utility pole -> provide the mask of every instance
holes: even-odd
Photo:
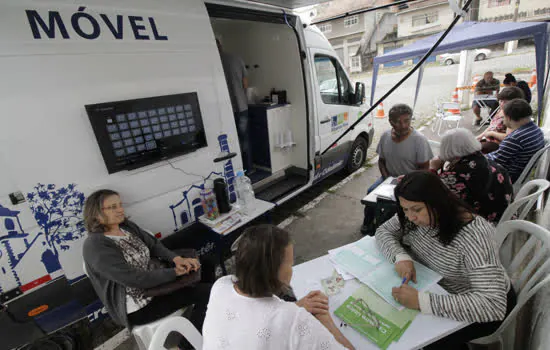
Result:
[[[517,22],[519,9],[520,1],[521,0],[516,0],[515,2],[515,6],[513,18],[513,22]]]
[[[477,21],[479,17],[480,0],[473,0],[470,6],[470,8],[468,14],[468,21]]]

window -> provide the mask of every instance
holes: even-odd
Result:
[[[361,61],[361,56],[357,55],[355,56],[351,56],[350,59],[350,71],[353,72],[359,72],[362,70]]]
[[[488,6],[489,8],[494,7],[504,6],[509,5],[511,4],[511,0],[489,0],[488,2]]]
[[[322,24],[317,28],[323,33],[330,33],[332,30],[332,24]]]
[[[433,13],[429,13],[413,16],[412,19],[412,25],[413,27],[426,25],[428,24],[432,24],[438,22],[438,12],[431,12]]]
[[[358,15],[355,15],[347,17],[344,19],[344,23],[345,27],[351,27],[357,25],[359,21],[359,17]]]
[[[336,59],[332,57],[321,55],[315,55],[315,65],[321,98],[325,104],[342,104],[347,105],[351,104],[354,98],[354,93],[353,88],[342,68]]]

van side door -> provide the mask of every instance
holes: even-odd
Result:
[[[333,143],[340,134],[356,121],[360,108],[355,101],[354,87],[349,80],[339,61],[332,52],[322,50],[310,49],[314,64],[313,81],[314,98],[316,109],[315,114],[316,132],[316,143],[315,150],[317,156]],[[344,165],[353,140],[350,132],[322,157],[323,177],[338,170]]]

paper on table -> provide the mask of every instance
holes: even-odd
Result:
[[[350,250],[342,250],[336,254],[333,258],[337,265],[341,266],[344,270],[358,278],[359,280],[369,274],[375,269],[377,264],[380,263],[380,260],[373,258],[369,259],[372,261],[367,260]]]
[[[365,276],[363,275],[359,280],[371,288],[390,304],[401,311],[404,307],[393,299],[392,292],[392,287],[400,287],[402,280],[402,278],[398,276],[394,269],[394,266],[386,262],[371,273]],[[417,284],[410,282],[408,283],[419,291],[425,291],[438,282],[443,277],[418,262],[414,262],[416,273]]]
[[[393,200],[395,201],[394,191],[395,187],[395,185],[386,184],[382,184],[376,188],[374,193],[379,197],[387,199]]]
[[[342,276],[345,281],[350,280],[355,278],[356,277],[352,275],[347,272],[334,261],[333,257],[340,251],[348,248],[354,245],[357,242],[354,242],[338,248],[333,249],[328,251],[329,255],[329,259],[338,273]]]
[[[347,272],[343,269],[333,260],[332,256],[329,256],[329,259],[333,265],[334,269],[340,274],[345,281],[350,280],[355,278],[356,277],[352,275]]]

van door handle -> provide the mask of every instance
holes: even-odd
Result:
[[[331,118],[328,117],[320,121],[321,124],[323,124],[327,123],[331,121]]]

